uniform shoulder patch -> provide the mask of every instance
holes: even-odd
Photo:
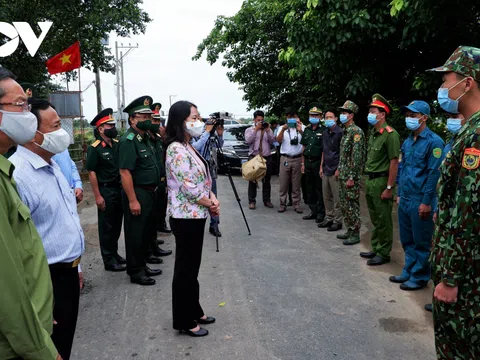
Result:
[[[359,134],[355,134],[354,137],[354,142],[359,142],[361,139],[361,135]]]
[[[96,148],[100,143],[101,141],[100,140],[96,140],[96,141],[92,143],[92,147]]]
[[[475,148],[466,148],[464,152],[463,158],[462,165],[465,169],[472,170],[476,169],[479,167],[480,163],[480,150],[479,150]]]
[[[439,158],[441,157],[442,153],[442,149],[440,148],[434,148],[433,151],[433,156],[438,159]]]
[[[389,126],[386,126],[385,128],[388,133],[391,133],[395,130]]]
[[[129,133],[131,134],[128,134],[126,138],[129,140],[133,140],[135,135],[133,133]]]

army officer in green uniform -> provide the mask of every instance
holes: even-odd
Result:
[[[152,111],[150,107],[153,102],[151,96],[142,96],[128,105],[124,110],[129,116],[129,128],[119,142],[119,166],[123,190],[122,195],[127,266],[127,274],[131,277],[131,282],[143,285],[154,285],[156,281],[150,277],[163,273],[158,269],[151,269],[147,267],[145,261],[152,231],[156,224],[154,216],[154,209],[156,198],[156,193],[160,180],[160,170],[157,163],[155,150],[147,133],[151,128]]]
[[[126,271],[126,260],[118,254],[118,240],[120,236],[123,216],[120,179],[120,175],[118,167],[118,140],[114,139],[118,136],[113,115],[113,111],[110,107],[101,112],[94,118],[90,124],[96,127],[94,131],[96,139],[88,148],[87,155],[86,169],[88,170],[90,182],[98,210],[98,228],[101,253],[106,271]]]
[[[393,226],[392,217],[393,195],[397,171],[400,148],[400,138],[398,133],[386,123],[386,117],[392,113],[392,106],[380,94],[375,94],[369,107],[368,123],[372,126],[368,141],[368,151],[364,174],[366,175],[366,197],[368,209],[373,227],[371,239],[372,251],[359,253],[361,257],[369,259],[366,265],[381,265],[389,262],[393,239]]]

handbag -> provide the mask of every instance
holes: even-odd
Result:
[[[265,132],[266,131],[262,130],[262,134],[260,139],[260,143],[259,154],[254,157],[242,165],[242,178],[248,181],[257,182],[261,180],[265,177],[267,170],[267,163],[265,158],[263,158],[262,153],[263,153],[262,148],[263,137]]]

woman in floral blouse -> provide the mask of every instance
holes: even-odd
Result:
[[[206,336],[209,332],[198,325],[203,324],[209,324],[215,322],[215,318],[205,316],[199,302],[199,284],[197,280],[201,261],[205,225],[208,215],[218,216],[220,211],[219,203],[211,189],[212,182],[208,169],[208,165],[198,152],[190,145],[191,138],[201,135],[204,129],[204,125],[194,104],[186,101],[178,101],[170,108],[166,133],[166,164],[168,195],[168,214],[172,231],[175,237],[176,245],[176,252],[172,291],[173,313],[173,328],[192,336]]]

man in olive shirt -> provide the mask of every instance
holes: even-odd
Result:
[[[154,218],[154,210],[156,195],[160,181],[160,170],[157,163],[155,150],[147,133],[152,127],[152,111],[150,107],[153,102],[151,96],[142,96],[131,103],[123,110],[129,114],[129,128],[119,142],[119,166],[123,189],[122,196],[124,215],[124,226],[126,250],[127,271],[132,283],[143,285],[154,285],[156,281],[149,276],[159,275],[163,272],[159,269],[151,269],[146,266],[145,260],[151,239],[152,228],[156,228],[157,219]]]
[[[101,112],[94,118],[90,124],[96,127],[94,131],[97,139],[87,150],[87,157],[86,168],[89,173],[89,179],[96,202],[98,210],[98,230],[101,253],[104,264],[105,270],[117,272],[126,270],[126,260],[118,254],[118,240],[120,236],[123,216],[120,179],[120,175],[118,167],[118,140],[115,139],[118,135],[113,116],[113,111],[110,107]]]
[[[49,268],[41,239],[32,222],[29,209],[22,202],[17,192],[15,183],[12,177],[14,166],[4,157],[0,155],[0,227],[0,272],[1,276],[0,337],[0,359],[24,358],[29,359],[61,360],[50,336],[53,330],[53,292]],[[14,79],[14,74],[0,66],[0,153],[4,153],[13,146],[26,143],[34,137],[37,126],[37,120],[29,110],[26,95],[22,88]]]
[[[366,197],[368,209],[373,226],[371,241],[372,251],[359,253],[361,257],[368,258],[367,265],[381,265],[389,262],[393,239],[393,226],[392,217],[393,193],[397,172],[400,149],[400,138],[398,133],[386,123],[386,117],[392,113],[392,106],[380,94],[375,94],[369,107],[368,121],[372,127],[369,135],[367,160],[365,165],[366,185]]]

